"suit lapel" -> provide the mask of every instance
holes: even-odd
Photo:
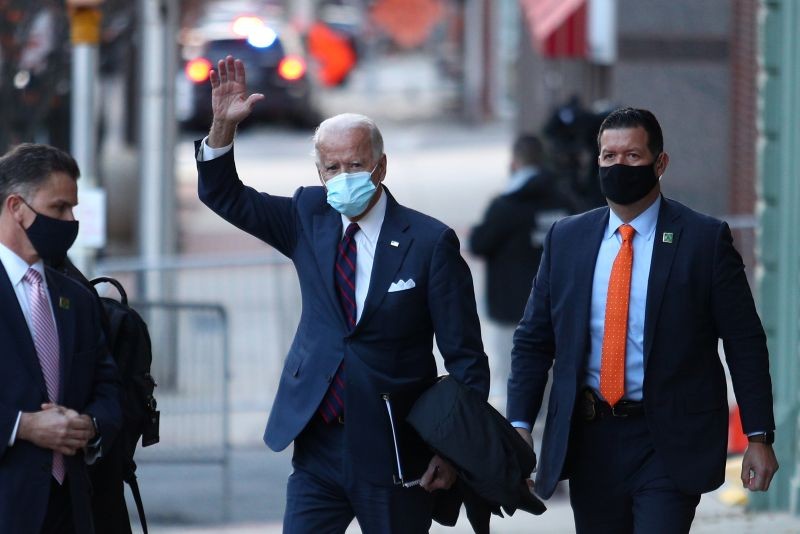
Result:
[[[13,287],[1,262],[0,264],[0,307],[0,320],[4,323],[8,333],[13,339],[8,342],[4,341],[4,348],[10,348],[12,353],[19,357],[22,363],[26,367],[46,399],[46,386],[31,333]]]
[[[326,207],[326,212],[314,216],[314,232],[313,241],[315,254],[319,268],[322,282],[330,298],[332,307],[339,316],[343,326],[346,326],[346,319],[341,309],[336,291],[334,279],[334,270],[338,244],[342,237],[342,231],[341,216],[335,210]]]
[[[654,237],[653,252],[647,291],[644,334],[644,364],[646,368],[660,311],[661,304],[675,255],[680,245],[680,236],[682,229],[682,225],[679,220],[681,214],[662,196],[660,209]]]
[[[585,334],[579,354],[583,355],[587,352],[589,339],[593,280],[597,257],[608,222],[609,216],[609,208],[598,210],[587,217],[585,231],[582,231],[571,240],[570,246],[572,250],[584,251],[580,257],[575,257],[575,266],[573,290],[569,299],[572,303],[576,314],[576,332],[585,332]]]
[[[73,361],[73,348],[76,324],[71,302],[64,294],[61,286],[51,273],[46,271],[48,289],[59,339],[60,351],[59,366],[60,382],[58,403],[63,402],[65,394],[65,384],[68,384]]]
[[[380,305],[386,295],[391,284],[399,270],[413,240],[406,232],[409,224],[399,205],[387,190],[383,189],[387,195],[387,203],[386,212],[376,246],[369,287],[361,317],[355,329],[365,323]]]

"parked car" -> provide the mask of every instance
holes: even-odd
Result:
[[[254,15],[244,14],[230,20],[207,20],[196,28],[185,31],[182,36],[183,70],[179,72],[176,87],[176,113],[182,125],[205,128],[209,125],[212,117],[209,71],[216,66],[218,60],[230,55],[242,59],[247,70],[248,91],[263,93],[266,97],[255,106],[252,119],[268,121],[287,121],[295,125],[304,127],[318,124],[319,117],[313,98],[313,84],[308,72],[305,52],[300,39],[290,26],[276,21],[267,22]]]

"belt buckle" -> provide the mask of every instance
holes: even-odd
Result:
[[[611,413],[613,417],[624,418],[630,417],[629,416],[629,414],[625,413],[617,412],[617,405],[613,406],[611,406]]]

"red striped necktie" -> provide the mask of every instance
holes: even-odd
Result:
[[[347,322],[348,330],[356,326],[357,310],[355,293],[356,271],[357,248],[354,236],[360,229],[357,223],[351,223],[347,228],[339,245],[335,265],[335,285],[339,301]],[[344,362],[342,362],[332,380],[329,388],[320,406],[320,414],[327,423],[342,417],[344,413],[344,401],[345,375]]]

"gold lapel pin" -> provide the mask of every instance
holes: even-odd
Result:
[[[397,241],[392,240],[390,243],[391,246],[394,247],[399,247],[399,242]]]
[[[70,309],[70,302],[68,298],[62,296],[60,297],[59,298],[59,306],[61,309],[68,310]]]
[[[671,232],[664,232],[662,236],[662,242],[670,244],[673,243],[673,233]]]

